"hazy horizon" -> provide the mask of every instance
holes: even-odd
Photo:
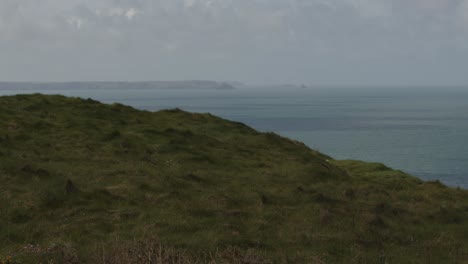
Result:
[[[284,0],[64,0],[3,0],[0,4],[0,80],[31,82],[193,80],[237,81],[251,85],[305,84],[311,86],[377,86],[381,87],[406,86],[416,87],[433,86],[468,86],[468,0]]]
[[[295,82],[297,83],[246,83],[234,80],[221,80],[199,79],[192,80],[184,79],[162,80],[135,80],[137,81],[121,80],[95,80],[91,81],[85,80],[74,80],[52,81],[8,81],[0,80],[0,84],[4,85],[7,84],[31,84],[36,85],[45,84],[43,85],[52,84],[78,84],[95,83],[110,84],[114,83],[121,84],[129,83],[127,84],[152,83],[168,83],[201,82],[215,82],[221,84],[231,84],[235,89],[244,88],[251,88],[255,89],[260,88],[288,88],[286,87],[302,89],[306,88],[311,89],[350,89],[359,89],[363,90],[368,89],[373,89],[384,90],[385,88],[394,89],[404,89],[415,90],[420,89],[429,90],[446,89],[443,91],[451,91],[464,90],[468,91],[468,85],[455,85],[433,84],[429,84],[425,85],[417,84],[410,85],[400,84],[387,85],[383,84],[366,84],[360,85],[352,84],[348,85],[344,84],[339,85],[333,84],[312,84]],[[0,88],[11,89],[9,88],[0,86]],[[59,87],[63,89],[68,87]],[[110,85],[108,88],[112,88]]]

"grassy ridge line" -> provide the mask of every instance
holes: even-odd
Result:
[[[91,100],[34,94],[0,97],[0,247],[0,255],[13,254],[17,260],[40,256],[53,258],[53,248],[65,248],[82,262],[91,260],[110,240],[122,245],[133,240],[143,240],[149,234],[154,234],[162,245],[184,251],[190,256],[206,256],[211,252],[235,247],[241,252],[257,252],[264,259],[277,262],[306,262],[310,260],[328,262],[374,262],[384,260],[393,262],[422,263],[433,261],[458,263],[467,258],[468,228],[468,195],[466,190],[449,188],[437,182],[426,182],[378,164],[355,161],[336,161],[297,142],[269,133],[259,133],[243,124],[227,121],[209,114],[192,114],[177,109],[155,112],[140,111],[120,104],[107,105]],[[39,252],[29,252],[32,244]]]

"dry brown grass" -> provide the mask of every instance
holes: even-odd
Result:
[[[156,237],[150,237],[143,240],[136,240],[129,242],[122,242],[116,241],[111,244],[101,245],[85,259],[78,258],[75,249],[63,246],[52,248],[48,253],[44,255],[43,263],[54,264],[73,264],[84,263],[107,264],[132,264],[136,263],[147,264],[226,264],[270,264],[271,262],[264,257],[260,252],[253,250],[246,250],[236,247],[229,247],[225,249],[210,253],[190,254],[185,251],[163,246]],[[322,262],[312,262],[316,264]]]

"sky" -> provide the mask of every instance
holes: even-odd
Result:
[[[238,81],[251,84],[362,85],[461,86],[468,85],[468,0],[0,0],[0,81],[137,81],[160,80],[203,80]]]

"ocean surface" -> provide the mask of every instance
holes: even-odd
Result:
[[[0,89],[0,95],[8,95],[22,93],[33,93],[60,94],[94,99],[109,103],[117,102],[148,110],[157,110],[177,107],[192,112],[208,112],[232,120],[243,122],[261,131],[271,131],[303,142],[311,147],[338,159],[354,159],[381,162],[393,168],[402,170],[426,180],[439,180],[450,186],[468,188],[468,89],[448,90],[442,87],[437,89],[371,88],[304,88],[280,88],[241,88],[234,90],[176,90],[124,89],[88,89],[18,90]]]

